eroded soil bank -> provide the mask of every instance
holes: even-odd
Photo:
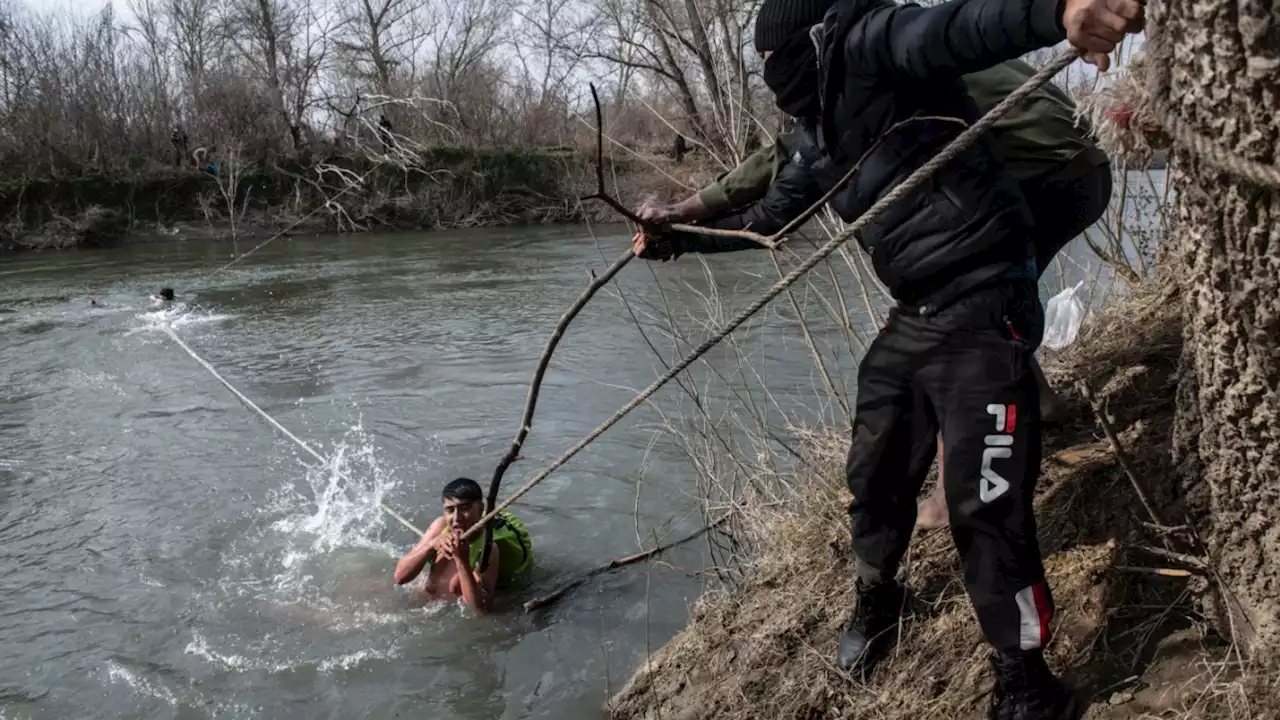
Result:
[[[1208,579],[1160,550],[1186,554],[1192,543],[1182,535],[1154,529],[1132,481],[1076,384],[1087,381],[1126,455],[1125,462],[1164,523],[1180,526],[1187,517],[1171,480],[1169,448],[1174,416],[1176,368],[1182,344],[1181,306],[1172,284],[1153,281],[1086,322],[1076,343],[1060,354],[1042,356],[1051,382],[1071,403],[1067,419],[1045,431],[1045,460],[1036,498],[1040,536],[1058,612],[1056,635],[1047,653],[1055,670],[1092,694],[1087,718],[1280,718],[1280,682],[1275,665],[1245,667],[1205,619]],[[784,512],[762,510],[747,520],[764,551],[751,560],[741,587],[703,597],[689,626],[650,658],[608,705],[617,720],[684,720],[754,718],[946,718],[983,716],[992,684],[987,653],[963,587],[958,559],[945,530],[916,536],[903,572],[917,596],[904,619],[900,645],[865,686],[839,674],[832,661],[838,636],[853,607],[853,591],[843,479],[844,438],[829,438],[811,450],[828,471],[793,480],[797,500]]]

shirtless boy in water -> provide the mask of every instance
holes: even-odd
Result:
[[[430,562],[430,568],[420,590],[422,597],[434,600],[452,600],[459,597],[478,615],[490,609],[498,581],[501,559],[497,542],[492,544],[489,565],[482,574],[472,567],[472,540],[465,547],[458,539],[481,518],[484,508],[481,488],[474,480],[459,478],[449,483],[442,492],[444,515],[434,521],[417,544],[398,563],[395,572],[395,583],[402,585],[412,581],[421,574],[425,566]]]

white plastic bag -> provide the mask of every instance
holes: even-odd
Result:
[[[1086,313],[1086,308],[1077,293],[1084,281],[1080,281],[1074,286],[1063,290],[1048,301],[1045,314],[1045,330],[1042,342],[1042,346],[1058,351],[1074,342]]]

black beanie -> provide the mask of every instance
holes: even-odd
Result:
[[[822,21],[828,9],[834,4],[836,0],[764,0],[755,21],[754,42],[756,50],[761,53],[776,50],[780,44],[798,31],[805,30]]]

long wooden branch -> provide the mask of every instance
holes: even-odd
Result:
[[[701,529],[674,542],[631,555],[615,559],[604,565],[594,568],[559,586],[549,594],[527,601],[524,605],[525,612],[531,612],[554,603],[576,588],[583,585],[595,577],[613,570],[650,559],[668,550],[696,539],[721,525],[731,517],[731,511]]]
[[[507,469],[517,458],[530,431],[545,372],[560,340],[570,324],[600,288],[612,280],[635,256],[632,248],[628,248],[603,274],[593,275],[593,279],[558,322],[540,357],[531,382],[519,428],[511,445],[494,470],[485,502],[485,515],[491,514],[496,504],[501,482]],[[610,196],[606,190],[603,165],[603,130],[602,113],[595,88],[592,84],[590,88],[595,106],[597,143],[596,192],[580,200],[595,199],[605,202],[639,225],[645,225],[641,219]],[[482,570],[487,567],[492,543],[492,527],[486,522],[484,529],[486,539],[479,566]],[[461,536],[463,540],[469,540],[481,531],[479,526],[474,526]]]
[[[507,452],[496,467],[492,476],[485,505],[486,514],[491,513],[496,504],[500,485],[506,470],[519,457],[522,446],[530,431],[544,376],[557,346],[569,325],[599,289],[613,279],[635,256],[629,248],[603,274],[593,276],[593,280],[564,314],[558,322],[539,359],[528,393],[519,429]],[[486,567],[489,558],[493,529],[486,524],[486,541],[481,559],[480,568]]]
[[[603,274],[593,275],[593,279],[558,322],[539,359],[529,390],[519,428],[511,445],[494,470],[486,497],[485,514],[491,514],[496,505],[501,483],[506,471],[517,458],[530,431],[545,372],[560,340],[570,324],[600,288],[612,280],[635,255],[629,247]],[[595,86],[591,83],[590,87],[596,115],[596,192],[580,199],[584,201],[593,199],[603,201],[640,227],[653,228],[652,224],[645,222],[615,199],[606,190],[603,159],[603,115]],[[480,562],[480,569],[487,567],[492,543],[492,529],[487,522],[484,529],[486,539]],[[462,539],[467,540],[475,536],[481,530],[477,525],[463,534]]]

